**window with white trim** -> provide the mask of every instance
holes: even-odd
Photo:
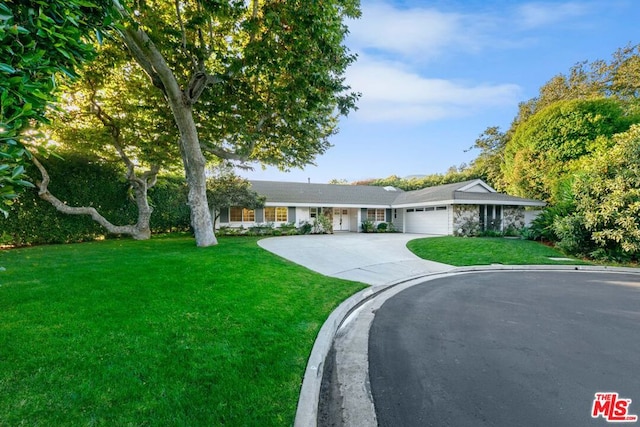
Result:
[[[230,222],[255,222],[255,210],[239,207],[231,207],[230,210],[230,217],[229,215]]]
[[[385,211],[385,209],[367,209],[367,219],[371,221],[378,222],[384,222],[386,218]]]
[[[266,222],[287,222],[288,218],[288,207],[264,207],[265,219]]]

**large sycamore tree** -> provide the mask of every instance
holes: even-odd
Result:
[[[347,29],[344,19],[359,16],[359,2],[355,0],[328,0],[318,1],[296,0],[160,0],[124,2],[113,0],[113,5],[119,14],[118,36],[164,98],[172,113],[179,136],[179,148],[189,189],[188,198],[197,246],[208,246],[216,244],[211,215],[207,205],[205,167],[208,159],[276,165],[284,170],[308,164],[330,147],[329,137],[337,131],[337,119],[354,108],[357,97],[343,81],[346,69],[355,59],[343,44]]]

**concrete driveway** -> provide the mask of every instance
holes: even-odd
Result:
[[[431,236],[416,234],[388,233],[373,234],[367,233],[339,233],[331,235],[305,235],[267,238],[257,242],[261,247],[284,258],[327,276],[362,282],[374,286],[378,286],[422,276],[428,274],[449,271],[455,267],[449,265],[420,259],[406,248],[406,243],[410,240]]]

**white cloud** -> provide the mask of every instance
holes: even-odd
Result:
[[[385,62],[365,57],[351,67],[347,74],[347,80],[353,90],[361,92],[363,95],[359,103],[359,109],[355,114],[360,120],[371,121],[405,121],[410,122],[429,121],[468,115],[482,108],[516,104],[521,94],[520,86],[512,84],[472,84],[425,77],[413,71],[405,69],[400,63]]]
[[[400,55],[415,63],[422,63],[439,58],[442,54],[475,53],[498,48],[511,48],[527,45],[531,42],[531,37],[537,37],[539,30],[561,24],[571,24],[575,19],[595,12],[594,5],[590,2],[581,1],[555,2],[534,2],[493,9],[486,9],[482,12],[457,13],[441,11],[434,8],[416,7],[400,9],[382,1],[364,1],[362,5],[362,18],[349,22],[350,34],[348,41],[353,50],[370,53],[382,53]]]
[[[428,73],[435,67],[424,67],[439,61],[448,62],[459,55],[480,54],[488,57],[498,50],[517,49],[531,45],[543,29],[569,23],[575,18],[593,12],[588,2],[569,1],[565,2],[540,2],[522,3],[499,9],[483,8],[481,12],[466,9],[462,12],[449,12],[420,6],[405,8],[393,7],[391,1],[376,0],[362,2],[362,18],[349,23],[351,33],[348,40],[349,47],[359,54],[359,61],[348,70],[347,79],[353,90],[363,93],[355,117],[368,121],[428,121],[471,115],[483,109],[514,105],[520,100],[522,90],[518,85],[509,83],[496,84],[474,81],[473,70],[457,69],[454,74],[466,73],[467,79],[463,81],[429,77]]]
[[[481,28],[492,23],[480,15],[472,16],[455,13],[445,13],[434,9],[416,8],[400,10],[383,3],[367,3],[362,6],[363,12],[361,19],[352,21],[349,25],[351,34],[349,38],[350,45],[356,50],[366,50],[381,51],[398,54],[408,57],[414,57],[415,61],[433,58],[452,46],[465,50],[476,50],[482,42]]]
[[[587,3],[569,2],[567,3],[529,3],[518,7],[515,15],[514,22],[524,30],[529,30],[552,25],[578,17],[585,15],[589,12],[590,7]]]

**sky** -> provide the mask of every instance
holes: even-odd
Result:
[[[357,181],[396,175],[400,177],[444,173],[451,167],[471,162],[479,152],[468,150],[487,127],[498,126],[505,131],[517,113],[519,103],[537,96],[540,87],[555,75],[568,73],[572,66],[581,61],[610,60],[613,53],[620,48],[640,43],[640,0],[589,0],[536,2],[513,0],[361,0],[362,17],[348,22],[350,33],[345,43],[359,58],[347,71],[346,82],[353,90],[362,94],[356,111],[340,119],[340,132],[329,140],[333,146],[312,165],[286,173],[270,167],[265,169],[258,165],[251,171],[239,171],[247,179],[323,183],[333,180]]]

